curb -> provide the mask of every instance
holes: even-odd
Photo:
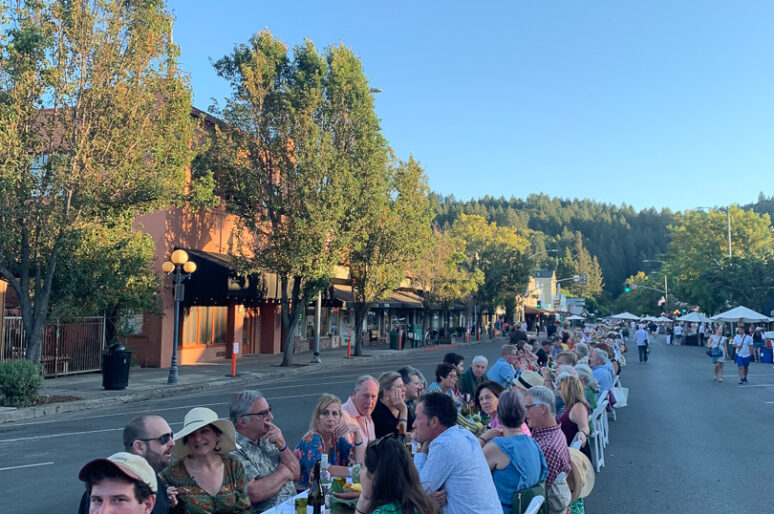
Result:
[[[123,403],[129,403],[161,398],[165,398],[198,391],[208,388],[213,388],[250,383],[273,378],[279,378],[296,374],[301,370],[315,369],[310,367],[281,369],[267,372],[243,372],[234,377],[191,384],[179,385],[161,389],[153,389],[117,395],[113,397],[57,403],[0,412],[0,425],[11,422],[35,419],[51,415],[82,411],[111,406]],[[459,342],[448,345],[440,345],[433,347],[414,348],[401,350],[386,350],[384,354],[345,358],[324,362],[314,366],[318,368],[328,368],[333,369],[342,367],[354,361],[361,362],[370,362],[389,355],[440,350],[459,347]],[[487,341],[474,341],[465,345],[480,344]]]

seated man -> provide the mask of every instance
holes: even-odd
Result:
[[[371,416],[378,400],[379,390],[379,385],[376,379],[369,375],[363,375],[356,380],[353,393],[346,402],[342,406],[342,423],[349,424],[356,424],[360,427],[363,443],[367,444],[376,439],[374,423]],[[354,433],[350,433],[346,436],[354,446],[355,438]]]
[[[518,357],[517,347],[514,345],[506,344],[501,347],[501,356],[493,365],[487,374],[490,380],[497,382],[507,388],[513,383],[515,372],[513,365],[516,361]]]
[[[256,390],[246,390],[235,395],[230,404],[229,417],[236,430],[236,449],[229,454],[242,462],[247,480],[247,491],[254,513],[262,512],[275,506],[280,493],[295,495],[295,487],[294,482],[300,478],[300,465],[293,451],[289,449],[281,431],[273,422],[271,407],[261,393]]]
[[[613,380],[606,364],[609,359],[607,352],[596,347],[591,353],[589,365],[592,369],[594,378],[597,382],[601,391],[596,396],[599,401],[613,386]]]
[[[123,431],[123,444],[126,452],[143,457],[157,474],[171,463],[172,450],[175,445],[172,430],[161,416],[144,414],[136,417],[129,421]],[[153,514],[167,514],[170,509],[170,503],[174,507],[177,503],[176,491],[173,487],[167,488],[162,480],[158,480],[158,486],[153,509]],[[91,501],[87,492],[83,494],[78,513],[85,514],[89,512]]]
[[[95,459],[86,464],[80,471],[78,476],[81,481],[85,482],[90,501],[89,513],[108,512],[121,512],[125,514],[151,514],[155,503],[158,480],[155,472],[145,459],[139,456],[125,452],[119,452],[105,459]]]
[[[440,393],[429,393],[420,398],[416,408],[415,437],[421,446],[414,458],[423,488],[442,505],[442,512],[446,514],[459,513],[479,514],[484,513],[497,513],[503,511],[500,503],[490,470],[478,440],[471,432],[457,424],[457,409],[453,400],[447,395]]]
[[[546,387],[538,386],[531,388],[524,393],[523,400],[526,411],[526,420],[534,439],[543,451],[548,469],[548,475],[546,479],[547,502],[549,514],[565,514],[571,499],[571,493],[565,478],[570,471],[570,458],[566,438],[555,418],[555,413],[554,393]]]
[[[479,385],[489,380],[486,371],[488,360],[483,356],[480,355],[473,358],[471,366],[459,376],[457,385],[460,392],[464,395],[468,395],[469,400],[472,400]]]

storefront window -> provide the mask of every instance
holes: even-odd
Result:
[[[183,345],[202,345],[225,344],[226,335],[227,313],[227,306],[193,306],[185,309],[184,315],[183,336]]]

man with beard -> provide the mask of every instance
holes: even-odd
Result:
[[[172,430],[164,419],[159,416],[146,414],[135,417],[125,426],[123,433],[124,448],[126,452],[143,457],[157,474],[171,463],[172,449],[175,445]],[[163,481],[159,479],[152,514],[168,513],[171,506],[175,506],[177,502],[176,489],[165,487]],[[79,509],[79,514],[88,514],[90,506],[90,499],[88,494],[84,493]]]

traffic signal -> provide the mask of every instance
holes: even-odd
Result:
[[[682,308],[682,312],[684,315],[687,311],[687,310],[686,308]]]
[[[541,308],[541,301],[539,300],[537,300],[537,308]]]
[[[580,284],[584,286],[588,285],[587,284],[587,279],[588,277],[586,273],[584,273],[580,275]]]
[[[624,287],[625,292],[630,292],[631,290],[631,286],[630,282],[625,282]]]

